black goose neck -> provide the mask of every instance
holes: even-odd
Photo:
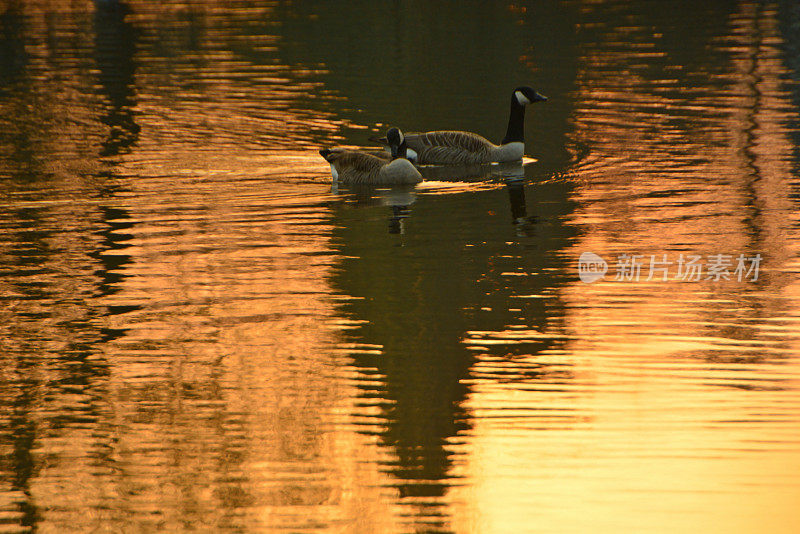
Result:
[[[509,120],[506,134],[501,144],[505,144],[513,142],[520,142],[524,143],[524,125],[525,107],[517,101],[516,97],[512,93]]]
[[[391,159],[393,160],[401,158],[407,158],[407,145],[405,139],[404,141],[395,147],[397,148],[392,150],[392,155]]]

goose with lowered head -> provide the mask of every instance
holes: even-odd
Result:
[[[342,183],[357,184],[389,185],[400,184],[415,184],[422,181],[421,174],[406,157],[407,147],[403,133],[398,128],[390,128],[387,132],[386,139],[391,151],[391,161],[368,153],[342,148],[322,149],[319,154],[330,164],[333,179]]]

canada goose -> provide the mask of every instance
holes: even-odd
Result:
[[[520,160],[524,152],[524,123],[525,105],[546,100],[548,98],[527,86],[516,87],[512,93],[509,120],[506,134],[500,145],[496,145],[476,133],[460,131],[435,131],[423,133],[410,133],[405,136],[408,152],[408,158],[418,164],[479,164],[497,162],[507,162]],[[387,138],[370,138],[374,141],[389,144]]]
[[[395,184],[415,184],[422,181],[421,174],[406,157],[406,144],[402,132],[396,128],[389,128],[386,138],[391,150],[391,161],[366,153],[342,148],[324,149],[320,150],[320,154],[330,164],[333,179],[343,183],[384,185]]]

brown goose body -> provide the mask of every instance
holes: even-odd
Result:
[[[418,164],[447,164],[464,165],[511,162],[521,160],[525,151],[524,138],[524,123],[525,107],[532,103],[546,101],[547,97],[526,86],[516,87],[512,93],[508,124],[505,137],[498,146],[478,134],[464,131],[436,131],[406,134],[404,138],[408,151],[408,158]],[[389,144],[387,138],[370,138],[385,145]]]
[[[357,184],[387,185],[400,184],[415,184],[422,181],[422,176],[409,160],[404,158],[398,158],[391,161],[363,152],[342,148],[335,148],[319,151],[330,165],[334,179],[342,183]]]
[[[412,133],[406,134],[405,138],[408,149],[416,154],[416,163],[421,164],[450,164],[465,165],[515,161],[522,158],[524,147],[523,142],[511,142],[504,145],[496,145],[476,133],[457,131],[433,131],[425,133]]]

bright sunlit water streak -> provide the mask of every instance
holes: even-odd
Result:
[[[739,3],[669,10],[649,2],[567,2],[539,5],[354,4],[336,9],[314,4],[227,2],[57,2],[0,4],[0,343],[4,360],[0,374],[0,531],[27,531],[554,532],[797,532],[800,528],[800,367],[798,357],[797,100],[800,11],[788,3]],[[417,187],[335,188],[317,149],[336,144],[358,146],[390,124],[409,130],[464,128],[499,141],[504,132],[510,87],[529,82],[551,99],[528,110],[525,165],[422,169],[426,181]],[[740,254],[763,256],[758,281],[645,281],[615,280],[617,256]],[[578,279],[577,258],[588,250],[609,261],[605,279],[587,285]]]

